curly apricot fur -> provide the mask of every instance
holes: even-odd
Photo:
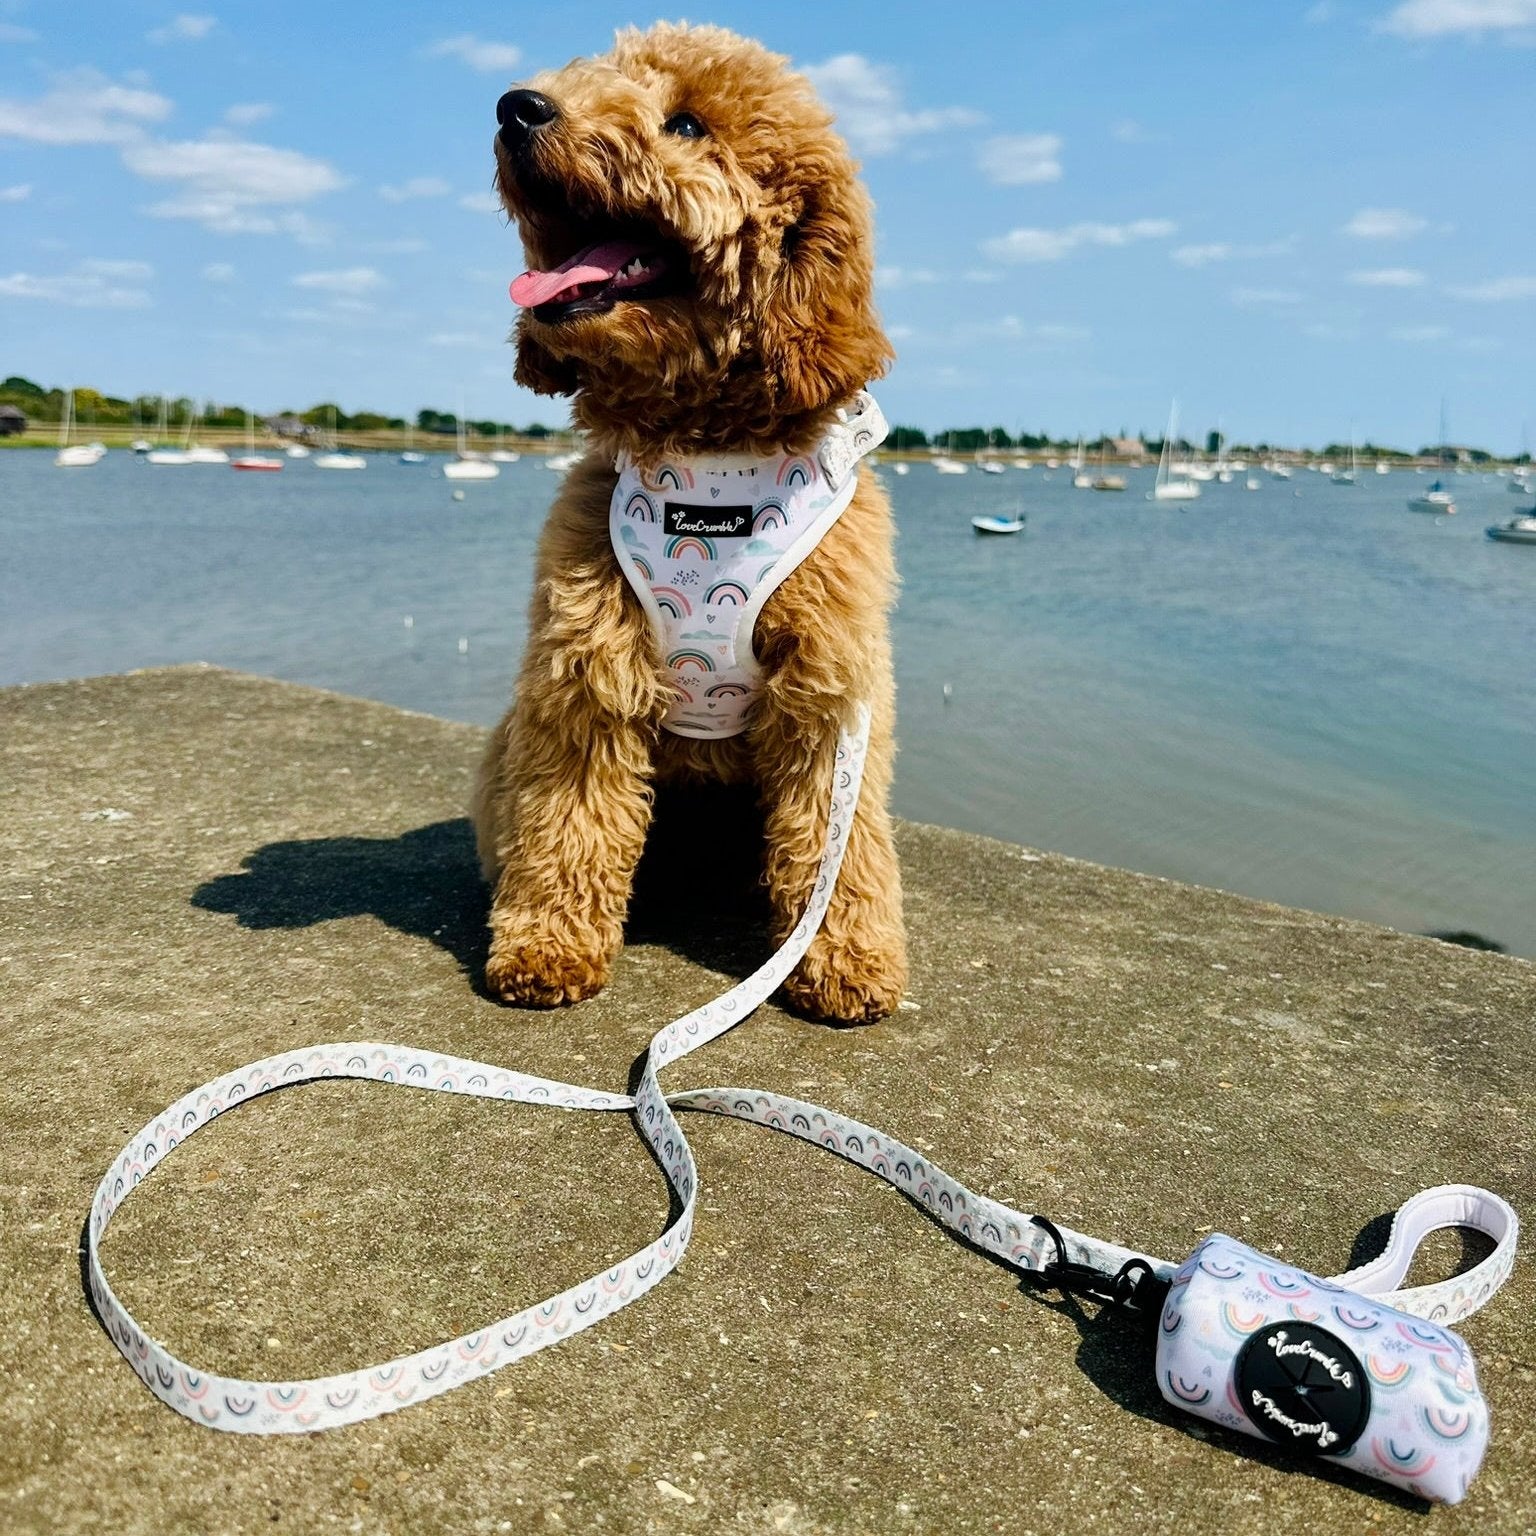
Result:
[[[848,510],[763,607],[753,638],[766,678],[746,733],[720,741],[676,737],[659,725],[670,695],[649,622],[619,568],[608,538],[608,507],[620,451],[644,463],[704,451],[803,451],[816,445],[837,409],[888,366],[892,354],[873,307],[872,209],[850,156],[806,80],[762,47],[714,27],[664,26],[621,33],[611,55],[573,63],[527,83],[559,106],[559,123],[539,135],[536,156],[517,161],[498,144],[498,184],[533,268],[548,269],[581,248],[576,214],[654,227],[688,253],[692,291],[550,324],[524,312],[517,325],[517,379],[540,392],[569,394],[590,449],[558,492],[539,546],[528,642],[513,704],[493,736],[476,789],[475,820],[483,867],[494,888],[487,986],[506,1001],[537,1007],[578,1000],[601,988],[620,949],[632,877],[647,835],[654,783],[710,780],[757,785],[765,820],[764,870],[777,942],[799,921],[819,863],[831,763],[838,732],[860,700],[873,710],[872,738],[863,791],[836,892],[822,928],[786,990],[803,1012],[842,1023],[873,1022],[895,1008],[907,977],[899,876],[887,806],[894,746],[888,612],[895,590],[890,509],[882,487],[866,468]],[[662,122],[685,109],[708,125],[704,140],[665,135]]]

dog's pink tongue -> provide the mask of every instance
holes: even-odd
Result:
[[[555,269],[547,272],[526,271],[512,282],[509,292],[513,302],[522,307],[535,307],[551,302],[580,285],[610,280],[643,249],[633,242],[616,240],[597,244],[582,250]]]

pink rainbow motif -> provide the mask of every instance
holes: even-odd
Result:
[[[1365,1362],[1367,1374],[1374,1383],[1380,1386],[1390,1388],[1401,1385],[1412,1373],[1412,1366],[1405,1360],[1398,1360],[1395,1365],[1380,1364],[1376,1356],[1368,1355]]]
[[[682,618],[692,614],[692,606],[686,595],[677,588],[668,586],[652,586],[651,590],[659,607],[674,618]]]
[[[1424,1410],[1424,1420],[1431,1433],[1443,1440],[1453,1441],[1463,1438],[1472,1427],[1472,1416],[1470,1412],[1452,1410],[1448,1411],[1435,1407],[1429,1407]]]
[[[793,487],[811,483],[816,478],[816,466],[810,459],[803,456],[792,456],[786,458],[780,466],[776,478],[776,484]]]
[[[1293,1272],[1279,1272],[1272,1274],[1259,1271],[1256,1277],[1262,1287],[1272,1295],[1281,1298],[1299,1298],[1309,1294],[1312,1288]]]
[[[788,526],[788,516],[784,508],[778,502],[768,501],[755,511],[752,525],[754,533],[760,533],[772,529],[782,529]]]
[[[682,650],[670,654],[667,659],[669,669],[680,672],[687,668],[691,668],[700,673],[713,673],[716,669],[713,660],[705,653],[694,650]]]
[[[1373,1438],[1371,1445],[1373,1453],[1379,1465],[1399,1476],[1419,1478],[1432,1469],[1437,1458],[1432,1454],[1425,1454],[1412,1445],[1400,1452],[1391,1436],[1384,1438]]]
[[[641,476],[642,483],[649,489],[655,491],[692,489],[696,483],[693,474],[686,466],[676,466],[669,464],[662,464],[655,472],[654,477],[642,471]]]
[[[1262,1311],[1255,1312],[1251,1317],[1244,1317],[1232,1303],[1223,1303],[1221,1310],[1221,1318],[1227,1329],[1237,1337],[1245,1337],[1254,1332],[1264,1324],[1266,1314]]]
[[[707,590],[705,596],[706,605],[745,607],[750,598],[750,592],[744,584],[738,581],[728,579],[715,582]]]
[[[1170,1391],[1178,1400],[1193,1405],[1202,1405],[1210,1400],[1211,1392],[1209,1388],[1201,1387],[1198,1383],[1188,1384],[1182,1378],[1170,1371],[1165,1373],[1165,1381]]]

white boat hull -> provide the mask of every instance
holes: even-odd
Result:
[[[1456,515],[1457,509],[1454,500],[1448,495],[1431,493],[1421,497],[1410,498],[1407,502],[1407,507],[1410,512],[1434,515]]]
[[[971,525],[978,534],[989,535],[1010,535],[1023,531],[1026,522],[1023,518],[1007,518],[991,516],[976,516],[971,519]]]
[[[55,464],[60,467],[88,467],[98,463],[104,456],[107,450],[100,444],[82,444],[63,447],[56,453]]]
[[[367,460],[360,455],[337,452],[331,452],[314,456],[312,461],[315,468],[327,470],[361,470],[366,468]]]
[[[147,463],[164,466],[184,466],[191,462],[187,454],[179,449],[153,449],[144,456]]]
[[[474,481],[490,480],[498,477],[500,472],[499,465],[485,460],[451,460],[442,466],[442,476],[451,480]]]
[[[1149,495],[1154,501],[1190,501],[1200,498],[1200,487],[1192,481],[1172,480],[1156,486]]]

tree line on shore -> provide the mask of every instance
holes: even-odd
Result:
[[[136,426],[147,432],[158,422],[163,402],[169,426],[179,429],[195,418],[210,429],[244,429],[248,408],[235,404],[197,401],[191,398],[144,394],[128,399],[110,396],[88,387],[75,388],[75,418],[83,425]],[[413,421],[370,411],[349,413],[333,402],[320,402],[305,409],[250,413],[259,421],[286,421],[328,430],[363,432],[415,429],[429,434],[454,435],[458,427],[457,415],[424,407]],[[0,381],[0,405],[11,405],[22,411],[33,425],[61,422],[67,392],[59,387],[46,388],[22,376],[9,376]],[[465,419],[466,430],[481,436],[495,436],[500,432],[535,438],[557,435],[557,431],[536,422],[519,428],[508,422]]]
[[[75,388],[75,413],[80,424],[134,426],[148,432],[158,422],[163,401],[169,427],[182,428],[195,417],[210,429],[244,429],[247,411],[244,406],[146,394],[125,400],[87,388]],[[940,451],[969,455],[991,450],[1068,454],[1076,449],[1077,440],[1021,430],[1015,435],[1002,426],[954,428],[931,434],[917,426],[897,425],[892,427],[885,447],[896,452]],[[300,411],[252,414],[259,420],[337,431],[371,432],[416,430],[430,435],[453,436],[458,430],[456,414],[423,407],[412,420],[367,411],[349,413],[333,402],[321,402]],[[14,374],[0,381],[0,406],[11,405],[22,411],[34,426],[61,421],[66,391],[57,387],[47,388]],[[1354,451],[1365,460],[1402,460],[1443,455],[1475,463],[1495,462],[1498,457],[1480,448],[1427,445],[1413,451],[1368,442],[1354,445]],[[1083,441],[1085,454],[1124,457],[1129,445],[1138,444],[1142,454],[1155,459],[1161,452],[1162,440],[1141,435],[1134,438],[1122,431],[1118,438],[1105,434]],[[465,430],[479,436],[511,435],[534,439],[565,435],[566,430],[532,423],[519,428],[505,421],[465,419]],[[1281,444],[1230,442],[1226,451],[1241,458],[1296,451]],[[1348,443],[1330,443],[1313,452],[1321,457],[1348,458]],[[1204,451],[1214,457],[1222,445],[1218,434],[1212,431],[1205,436]],[[1174,444],[1175,454],[1195,453],[1198,445],[1181,437]],[[1513,462],[1530,462],[1528,453]]]

